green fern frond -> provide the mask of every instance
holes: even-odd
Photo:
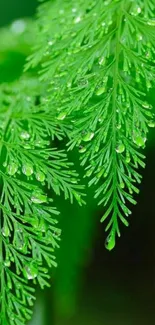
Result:
[[[79,0],[70,2],[61,0],[53,2],[49,1],[41,5],[38,14],[38,41],[33,53],[28,60],[27,68],[36,66],[41,62],[40,81],[48,83],[49,93],[47,97],[49,109],[57,108],[57,117],[61,117],[62,123],[73,125],[67,134],[69,138],[68,149],[72,149],[77,146],[81,155],[81,164],[86,166],[86,176],[92,177],[88,185],[96,184],[95,198],[100,197],[99,201],[106,209],[101,221],[108,219],[106,229],[109,233],[107,238],[106,247],[110,250],[114,247],[116,234],[120,237],[119,220],[128,226],[128,217],[131,212],[126,202],[136,204],[133,194],[139,192],[138,185],[141,181],[139,167],[145,167],[145,156],[141,153],[141,149],[145,148],[149,127],[155,127],[154,117],[147,99],[149,91],[153,84],[155,73],[154,67],[155,59],[155,34],[154,5],[152,0],[142,1],[107,0],[89,1],[84,2]]]
[[[83,201],[81,194],[82,186],[78,185],[78,175],[72,168],[72,164],[68,162],[66,154],[53,146],[55,138],[61,139],[64,135],[64,131],[59,122],[42,104],[45,98],[40,99],[41,94],[45,93],[44,88],[39,85],[38,81],[29,77],[28,79],[22,79],[12,84],[4,84],[0,86],[0,94],[1,106],[0,115],[1,119],[0,134],[0,152],[1,160],[0,177],[1,191],[0,212],[1,216],[0,221],[1,230],[0,237],[0,263],[1,285],[0,304],[1,308],[0,321],[1,324],[23,325],[25,321],[31,318],[32,311],[28,308],[33,305],[34,297],[34,288],[33,284],[39,283],[42,288],[49,285],[49,278],[48,269],[56,265],[54,254],[55,248],[59,247],[60,231],[57,225],[57,216],[59,213],[55,207],[53,207],[52,191],[59,195],[62,191],[66,199],[69,198],[72,203],[74,198],[81,204]]]

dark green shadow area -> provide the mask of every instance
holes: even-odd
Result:
[[[0,26],[3,26],[8,24],[14,20],[18,19],[19,18],[31,16],[35,14],[36,8],[38,4],[38,0],[1,0],[0,3]]]

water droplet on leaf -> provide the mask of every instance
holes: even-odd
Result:
[[[46,195],[39,192],[34,192],[31,198],[31,201],[36,204],[46,203],[47,201],[47,196]]]
[[[10,231],[7,225],[8,224],[5,224],[2,229],[3,230],[1,230],[4,237],[6,237],[10,236]]]
[[[15,175],[16,171],[17,173],[18,167],[16,163],[12,163],[8,165],[7,169],[7,173],[12,176]]]
[[[30,134],[26,131],[22,131],[20,135],[20,138],[24,140],[29,140],[30,136]]]
[[[147,24],[151,26],[155,26],[155,19],[152,19],[148,21]]]
[[[155,126],[155,121],[149,121],[148,126],[152,128],[154,128]]]
[[[60,120],[64,120],[67,114],[67,112],[62,112],[58,115],[57,119]]]
[[[123,153],[125,151],[125,147],[123,143],[122,143],[118,145],[116,149],[116,152],[119,153]]]
[[[94,132],[89,132],[83,136],[82,140],[86,142],[91,141],[94,136]]]
[[[23,272],[25,277],[29,280],[31,280],[35,279],[38,275],[38,270],[37,265],[34,264],[34,263],[30,263],[32,264],[26,266]]]
[[[143,136],[137,135],[139,136],[135,136],[133,140],[136,145],[140,147],[144,146],[146,141],[146,138],[141,137]]]
[[[81,21],[81,17],[79,16],[75,18],[74,21],[75,24],[79,23]]]
[[[80,147],[79,149],[79,153],[82,153],[86,152],[87,148],[86,150],[86,147]]]
[[[41,172],[37,172],[36,175],[36,179],[41,182],[44,182],[45,178],[45,174],[44,173],[40,171]]]
[[[130,156],[127,156],[125,161],[127,162],[125,163],[130,163],[131,159]]]
[[[11,261],[7,259],[6,259],[4,263],[4,264],[6,267],[10,267],[11,263]]]
[[[22,170],[23,174],[25,174],[27,176],[31,176],[33,173],[33,166],[29,164],[25,164],[24,166],[23,164]]]
[[[96,95],[99,96],[103,94],[106,90],[106,87],[104,86],[100,88],[96,91]]]
[[[107,238],[105,242],[105,246],[107,250],[108,249],[110,252],[115,246],[115,236],[112,232]]]
[[[124,182],[121,182],[120,184],[120,188],[122,188],[122,190],[125,186]]]

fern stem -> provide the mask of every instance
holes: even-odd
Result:
[[[0,269],[1,279],[1,283],[0,288],[1,286],[1,299],[0,303],[1,311],[1,319],[2,321],[6,319],[6,312],[5,307],[6,303],[5,298],[5,282],[4,267],[3,262],[4,264],[4,258],[2,234],[2,208],[0,208]],[[3,141],[5,138],[8,128],[10,124],[10,119],[12,115],[12,110],[9,110],[6,118],[5,125],[3,133],[3,136],[1,140],[0,149],[0,158],[2,155],[3,145]],[[2,187],[1,189],[1,193],[0,203],[2,200]]]
[[[113,200],[115,209],[113,217],[115,227],[117,227],[117,208],[118,210],[117,203],[117,155],[116,151],[117,141],[116,126],[117,120],[116,116],[117,114],[116,110],[117,92],[118,83],[119,77],[118,78],[119,66],[120,46],[120,41],[121,31],[123,16],[124,16],[123,11],[124,1],[122,1],[120,7],[120,13],[118,13],[117,23],[116,34],[116,45],[115,60],[114,69],[113,82],[113,86],[112,105],[112,112],[113,116],[112,120],[113,130],[113,142],[112,146],[113,156],[113,185],[114,189],[113,194]]]

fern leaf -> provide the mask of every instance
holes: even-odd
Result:
[[[145,167],[145,156],[141,153],[141,149],[145,148],[149,127],[155,127],[154,117],[149,102],[149,90],[152,86],[155,75],[154,67],[155,59],[155,50],[154,46],[155,36],[154,5],[152,0],[142,1],[143,0],[129,1],[118,0],[78,1],[69,2],[60,0],[55,2],[49,1],[41,5],[39,10],[37,26],[38,30],[38,40],[33,53],[28,59],[27,68],[36,66],[41,62],[40,81],[48,83],[49,93],[47,97],[49,109],[57,108],[57,118],[61,117],[62,124],[73,126],[66,131],[69,138],[68,149],[72,149],[76,146],[81,154],[81,164],[86,166],[86,176],[91,177],[89,185],[96,184],[95,198],[101,197],[99,203],[105,207],[105,213],[102,220],[108,220],[106,229],[109,233],[105,246],[110,250],[114,247],[116,234],[120,236],[119,223],[128,224],[128,217],[131,212],[128,207],[128,203],[136,204],[133,194],[139,192],[138,185],[141,181],[141,177],[139,167]],[[48,25],[48,21],[53,22]]]
[[[54,253],[55,249],[59,247],[60,231],[57,225],[58,222],[57,217],[59,213],[53,205],[52,191],[59,195],[62,191],[66,199],[69,198],[72,203],[74,197],[81,204],[83,201],[81,194],[82,186],[78,185],[78,179],[77,174],[72,168],[72,164],[68,162],[66,154],[53,146],[55,138],[61,139],[64,134],[64,127],[59,126],[59,121],[45,109],[41,102],[40,97],[44,89],[39,85],[38,81],[29,77],[28,79],[22,79],[12,84],[4,84],[0,86],[1,98],[1,108],[0,115],[1,119],[0,140],[0,154],[1,158],[0,177],[1,190],[0,211],[0,225],[1,229],[0,236],[0,266],[1,282],[0,304],[1,308],[0,319],[0,324],[21,325],[31,318],[32,313],[31,309],[34,299],[34,284],[38,283],[42,288],[49,285],[49,278],[48,269],[56,265]]]

